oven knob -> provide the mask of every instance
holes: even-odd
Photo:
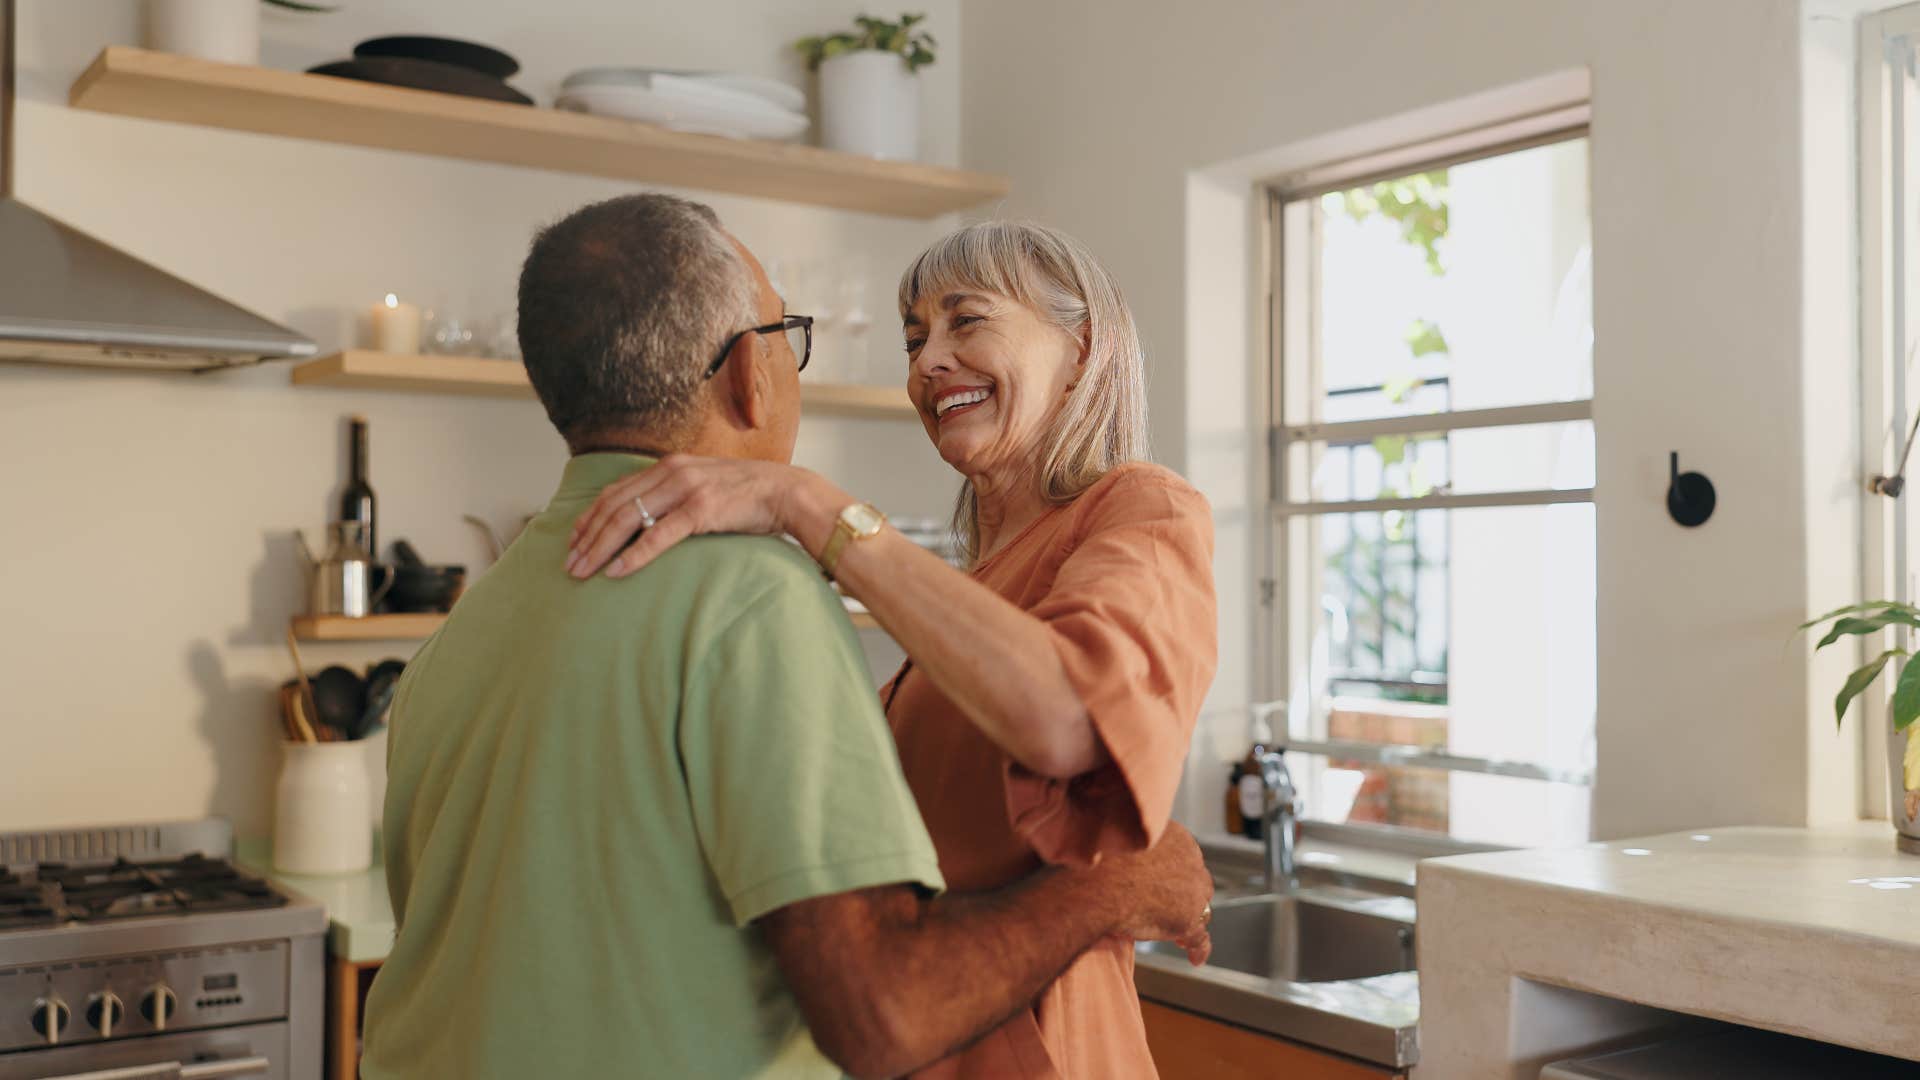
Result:
[[[141,1014],[157,1030],[164,1031],[177,1008],[177,997],[171,989],[164,985],[158,985],[144,994],[140,1008]]]
[[[57,995],[49,998],[41,998],[35,1001],[31,1024],[34,1031],[43,1037],[49,1045],[57,1044],[70,1019],[70,1009]]]
[[[86,1012],[87,1022],[104,1037],[111,1038],[114,1028],[120,1024],[124,1015],[123,1002],[110,990],[90,996]]]
[[[160,1033],[167,1029],[167,1020],[173,1019],[173,1010],[180,1003],[180,999],[164,986],[157,986],[140,998],[140,1015]]]

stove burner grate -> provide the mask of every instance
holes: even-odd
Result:
[[[24,881],[16,874],[0,867],[0,930],[54,925],[63,921],[63,917],[47,901],[42,889]]]
[[[287,905],[286,897],[261,880],[242,873],[225,861],[195,854],[180,859],[134,862],[120,858],[109,864],[41,863],[36,869],[36,883],[0,869],[0,930],[57,924],[67,920],[91,922],[169,914],[192,914],[270,909]]]

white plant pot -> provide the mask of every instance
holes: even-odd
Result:
[[[231,64],[258,65],[260,49],[260,0],[146,0],[146,42],[149,49]]]
[[[322,875],[357,873],[368,869],[372,861],[371,799],[367,748],[362,742],[327,743],[288,742],[276,794],[274,866],[286,873]]]
[[[1920,723],[1903,732],[1897,732],[1888,727],[1888,746],[1890,818],[1896,830],[1896,844],[1900,851],[1920,855],[1920,815],[1914,812],[1920,809],[1920,788],[1910,789],[1905,777],[1904,761],[1908,739],[1920,737]]]
[[[828,149],[889,160],[914,160],[918,157],[919,81],[898,53],[867,50],[839,55],[822,62],[819,69],[822,145]]]

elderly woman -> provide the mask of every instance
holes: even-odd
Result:
[[[572,572],[623,575],[687,535],[722,531],[790,534],[893,635],[910,659],[882,691],[904,769],[952,889],[970,891],[1002,886],[1049,864],[1077,865],[1151,844],[1167,824],[1193,724],[1217,662],[1210,512],[1203,497],[1174,473],[1145,462],[1144,361],[1132,318],[1111,276],[1076,241],[1043,226],[996,222],[965,227],[936,242],[906,270],[900,285],[909,396],[941,457],[964,478],[954,522],[968,567],[959,571],[887,527],[878,513],[815,473],[779,463],[672,458],[609,487],[576,527]],[[986,1038],[922,1074],[946,1077],[1106,1077],[1154,1075],[1133,983],[1132,943],[1115,939],[1084,954],[1032,1005]],[[634,528],[636,496],[657,522],[622,552]]]

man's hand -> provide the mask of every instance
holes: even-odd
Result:
[[[1169,823],[1160,841],[1145,851],[1121,856],[1107,855],[1091,873],[1111,875],[1124,916],[1119,932],[1138,940],[1167,940],[1184,947],[1193,966],[1205,964],[1212,946],[1207,926],[1211,916],[1212,878],[1193,836],[1178,823]]]
[[[1172,823],[1158,844],[1144,852],[1104,858],[1090,870],[1046,869],[994,892],[923,899],[907,886],[887,886],[807,899],[779,909],[757,920],[822,1052],[855,1077],[903,1075],[950,1055],[1027,1007],[1073,960],[1102,939],[1173,940],[1199,965],[1211,951],[1206,926],[1213,883],[1191,834]]]

